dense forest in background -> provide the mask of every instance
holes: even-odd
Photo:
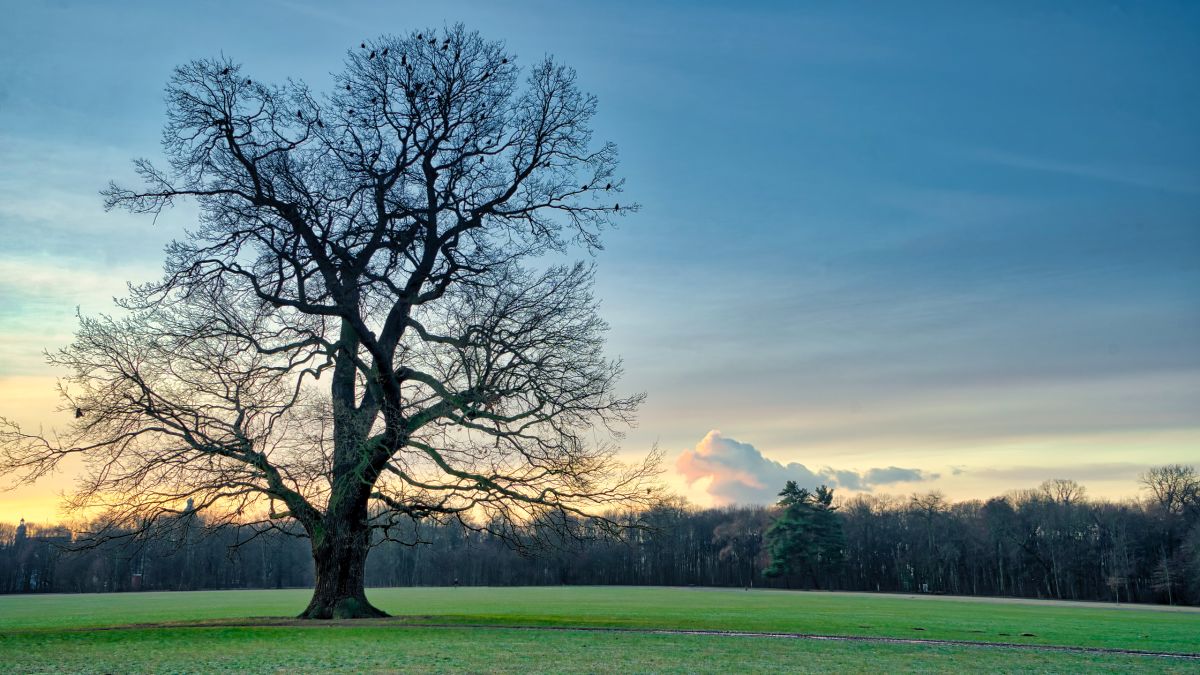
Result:
[[[697,509],[679,500],[627,518],[647,526],[626,531],[620,539],[551,540],[541,549],[517,552],[498,539],[459,526],[424,524],[391,540],[379,540],[367,561],[368,586],[597,584],[762,587],[1003,596],[1129,602],[1200,604],[1200,477],[1195,468],[1175,465],[1153,469],[1143,476],[1144,498],[1122,502],[1088,499],[1082,486],[1070,480],[1055,480],[998,498],[952,503],[936,492],[904,498],[858,495],[840,500],[829,490],[806,491],[789,483],[777,505]],[[229,526],[207,528],[201,514],[190,514],[166,537],[121,539],[72,551],[80,541],[66,528],[0,525],[0,592],[83,592],[304,587],[314,583],[309,542],[284,528],[263,531]]]

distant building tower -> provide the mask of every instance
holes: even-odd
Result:
[[[26,537],[27,529],[24,519],[22,518],[17,528],[16,527],[15,542],[19,544],[24,541]]]

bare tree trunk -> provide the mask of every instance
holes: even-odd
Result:
[[[365,595],[365,563],[370,547],[371,530],[368,524],[368,506],[370,491],[379,473],[370,469],[364,474],[365,435],[374,414],[356,410],[355,381],[356,368],[352,356],[359,346],[358,338],[349,322],[343,320],[340,331],[341,338],[332,385],[335,412],[334,427],[333,479],[330,499],[323,519],[306,527],[311,540],[315,567],[315,585],[313,597],[301,618],[314,619],[340,619],[382,617],[388,615],[370,604]]]
[[[315,586],[312,599],[300,618],[313,619],[339,619],[385,617],[386,613],[370,604],[365,595],[365,565],[370,546],[370,532],[366,519],[367,507],[365,498],[342,508],[336,508],[332,505],[326,518],[310,532],[315,568]]]

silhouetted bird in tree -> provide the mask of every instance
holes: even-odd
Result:
[[[423,35],[422,33],[418,33],[417,38],[419,40],[423,40]]]
[[[402,54],[401,60],[401,64],[402,66],[406,66],[408,65],[406,55]]]
[[[582,191],[583,190],[587,190],[589,187],[589,185],[585,184],[581,186]]]
[[[246,85],[248,86],[252,85],[252,80],[248,79],[246,81]]]
[[[347,92],[351,91],[351,85],[348,84],[344,86]]]
[[[76,419],[81,418],[84,416],[84,412],[81,408],[77,407],[75,410],[75,417]]]
[[[222,70],[221,74],[223,75],[227,75],[231,72],[231,68],[227,67]]]
[[[375,51],[371,51],[368,58],[370,59],[374,59],[376,55],[376,53]]]
[[[611,182],[605,185],[605,190],[611,190],[612,186]]]
[[[383,57],[384,56],[387,56],[389,52],[389,48],[387,48],[385,47],[382,52]]]
[[[298,119],[303,119],[303,116],[302,111],[298,110],[296,114],[296,115]]]
[[[317,126],[320,128],[324,128],[324,124],[323,123],[319,118],[316,122]]]
[[[506,58],[502,58],[501,63],[502,64],[506,64],[508,63],[508,59]]]
[[[618,202],[617,204],[614,205],[614,211],[618,211],[620,210],[620,206]]]
[[[365,42],[361,43],[360,44],[360,48],[365,49],[366,47]]]

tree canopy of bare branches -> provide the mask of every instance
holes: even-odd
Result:
[[[593,270],[586,264],[551,264],[576,246],[596,250],[603,228],[638,205],[621,202],[616,147],[591,138],[597,100],[579,90],[573,70],[547,59],[523,69],[502,45],[457,27],[376,39],[350,51],[332,92],[318,95],[298,81],[275,86],[254,79],[229,59],[201,60],[177,67],[167,89],[166,167],[138,159],[139,188],[109,185],[105,206],[153,215],[186,197],[200,206],[200,222],[168,248],[162,280],[132,288],[118,315],[83,318],[76,342],[51,357],[69,372],[63,394],[79,419],[60,440],[4,426],[0,470],[38,478],[72,455],[82,455],[89,472],[71,504],[106,507],[126,522],[144,522],[181,512],[183,499],[232,519],[260,518],[264,524],[295,519],[312,540],[317,588],[304,617],[378,616],[363,594],[363,567],[372,536],[411,519],[452,519],[514,539],[530,522],[603,531],[617,525],[603,514],[656,499],[657,452],[632,465],[617,461],[615,444],[643,397],[616,392],[621,366],[602,353],[605,329],[592,294]]]

